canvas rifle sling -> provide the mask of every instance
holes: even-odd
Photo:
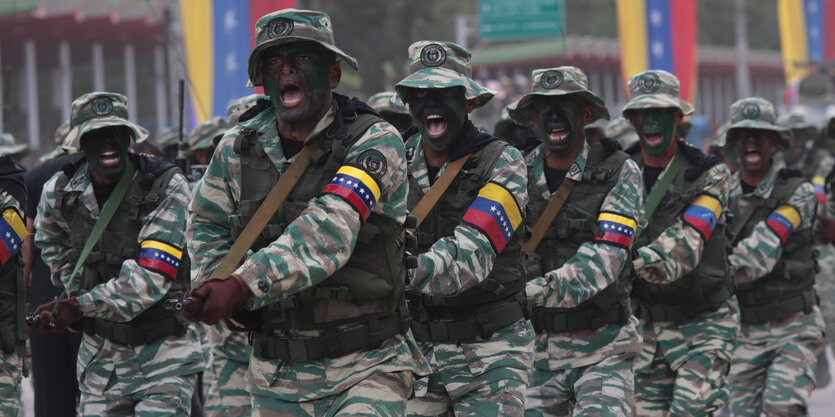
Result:
[[[417,204],[411,213],[417,220],[413,229],[406,229],[412,233],[416,230],[447,189],[457,174],[472,154],[472,152],[451,162],[423,197]]]
[[[523,246],[523,250],[528,254],[533,254],[536,248],[544,236],[546,231],[558,214],[572,191],[576,181],[569,178],[565,178],[560,186],[550,200],[548,204],[532,230],[531,237]]]

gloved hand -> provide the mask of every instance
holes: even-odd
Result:
[[[50,332],[61,332],[74,323],[82,319],[83,315],[76,297],[75,296],[62,300],[57,316],[52,314],[54,307],[58,300],[51,301],[38,307],[35,312],[35,315],[40,316],[42,321],[41,331]]]
[[[190,296],[202,300],[202,307],[197,311],[190,314],[185,314],[187,319],[194,322],[202,322],[212,325],[228,317],[237,310],[242,302],[252,294],[249,288],[239,276],[232,274],[225,278],[221,279],[211,279],[203,283],[197,288],[190,292]]]
[[[818,216],[818,224],[819,229],[818,233],[819,239],[821,243],[830,243],[835,241],[835,220],[828,217]]]

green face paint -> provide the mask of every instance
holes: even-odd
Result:
[[[286,123],[309,122],[315,123],[325,111],[330,101],[331,89],[329,84],[330,54],[318,44],[305,41],[276,46],[267,50],[262,61],[264,78],[264,89],[276,108],[279,119]]]
[[[556,153],[564,152],[570,149],[575,142],[584,140],[583,121],[583,110],[582,101],[569,96],[538,96],[534,102],[536,130],[536,137],[543,141],[550,151]]]
[[[676,109],[668,108],[653,108],[651,109],[639,109],[629,111],[629,118],[639,137],[642,145],[650,155],[658,155],[662,154],[667,150],[675,136],[676,126]]]
[[[448,149],[459,136],[466,120],[466,99],[462,88],[442,88],[438,89],[412,89],[409,95],[410,112],[417,127],[429,148],[438,152]]]

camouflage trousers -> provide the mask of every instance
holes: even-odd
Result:
[[[411,392],[414,376],[409,370],[404,372],[382,373],[373,374],[340,394],[312,401],[298,402],[290,402],[258,395],[252,395],[252,417],[264,417],[293,416],[297,417],[308,416],[312,417],[325,416],[329,417],[336,416],[403,416],[406,408],[406,400]]]
[[[416,396],[408,401],[407,408],[407,415],[411,417],[458,416],[523,416],[524,412],[526,383],[510,375],[506,378],[499,378],[493,377],[485,378],[488,382],[458,398],[453,399],[444,387],[438,374],[433,374],[416,384]]]
[[[150,389],[128,394],[107,390],[101,395],[96,395],[82,391],[80,401],[80,415],[87,417],[118,417],[122,416],[173,417],[188,417],[191,409],[191,401],[196,382],[196,374],[184,376],[173,376],[162,379]]]
[[[730,391],[729,408],[731,416],[738,417],[752,416],[758,417],[763,413],[769,416],[787,416],[798,417],[807,415],[807,401],[815,387],[814,374],[818,351],[822,346],[823,338],[805,335],[801,337],[777,337],[773,342],[755,343],[739,342],[732,362],[729,379],[731,387]]]
[[[817,262],[820,267],[820,271],[816,276],[815,290],[819,297],[820,303],[820,309],[823,315],[826,330],[825,335],[825,345],[835,345],[835,313],[835,248],[830,244],[818,245],[815,247],[820,253]]]
[[[634,352],[607,357],[600,362],[584,367],[554,371],[532,367],[530,385],[527,390],[525,417],[563,416],[586,417],[595,416],[628,417],[632,415],[634,404],[634,381],[633,368]]]
[[[727,375],[730,365],[726,359],[722,358],[716,350],[703,351],[690,357],[677,369],[673,369],[657,347],[650,363],[639,360],[635,362],[635,379],[636,411],[638,416],[710,416],[724,404],[728,397]]]
[[[248,368],[248,362],[241,362],[219,355],[215,349],[211,370],[204,373],[208,377],[208,392],[204,406],[206,417],[227,417],[249,416],[252,412],[250,395],[246,390],[247,384],[244,378]]]
[[[22,361],[19,355],[15,352],[8,354],[0,352],[0,360],[2,360],[2,364],[0,364],[0,415],[5,416],[17,416],[22,410],[20,399],[22,371]]]

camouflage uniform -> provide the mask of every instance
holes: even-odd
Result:
[[[61,191],[77,195],[78,206],[87,210],[94,219],[100,212],[87,163],[83,159],[70,179],[61,171],[46,183],[38,210],[35,244],[42,249],[42,257],[52,271],[53,283],[67,288],[70,294],[78,292],[78,304],[84,317],[121,323],[130,321],[161,301],[173,284],[172,274],[177,275],[181,249],[184,245],[185,211],[189,196],[186,182],[182,174],[174,174],[161,195],[165,196],[141,222],[142,226],[136,241],[143,249],[138,259],[129,258],[122,261],[120,274],[87,291],[79,290],[79,281],[70,277],[79,250],[68,243],[73,232],[73,225],[68,223],[58,205]],[[193,326],[185,326],[182,334],[160,337],[148,343],[135,345],[119,344],[97,334],[85,332],[79,352],[77,370],[81,394],[80,413],[86,416],[141,414],[157,416],[188,415],[196,374],[204,369],[209,352],[200,337],[201,332]],[[89,93],[73,101],[73,127],[66,141],[77,148],[81,136],[88,131],[109,126],[127,126],[138,143],[147,137],[147,131],[127,121],[127,103],[123,95],[110,93]],[[160,269],[144,250],[151,242],[163,249],[157,252],[176,259]],[[131,158],[138,171],[134,181],[142,177],[140,158]],[[63,190],[57,190],[55,185],[63,179],[67,183]]]
[[[450,412],[460,415],[523,415],[524,400],[533,348],[533,331],[519,304],[525,270],[509,272],[517,283],[507,285],[513,293],[498,301],[480,302],[481,285],[494,268],[507,273],[508,266],[499,265],[498,258],[511,259],[521,268],[521,248],[515,232],[523,220],[522,213],[527,202],[525,165],[519,152],[486,134],[480,134],[466,118],[462,131],[451,148],[463,145],[465,134],[473,134],[468,151],[481,154],[485,160],[474,158],[456,176],[457,184],[463,184],[457,193],[449,187],[417,233],[421,252],[417,259],[417,267],[409,272],[409,297],[413,319],[412,330],[432,368],[432,374],[416,386],[415,398],[408,400],[407,413],[412,416],[445,415]],[[470,79],[470,51],[448,42],[419,41],[409,47],[411,74],[396,85],[398,96],[407,97],[410,89],[463,88],[465,98],[480,107],[493,97],[494,92],[480,86]],[[414,207],[421,196],[428,191],[432,182],[424,151],[423,136],[414,128],[406,141],[410,187],[409,206]],[[434,328],[476,321],[475,317],[484,316],[486,322],[489,309],[515,308],[518,316],[508,315],[510,323],[477,325],[481,335],[470,337],[448,330],[445,337],[437,337]],[[494,189],[501,198],[489,199],[490,203],[501,207],[510,220],[502,233],[497,217],[476,221],[475,206],[486,194],[485,189]],[[458,194],[465,194],[460,203],[470,205],[466,212],[451,214],[438,221],[444,214],[437,209]],[[472,177],[483,162],[489,179]],[[467,294],[475,294],[469,307],[456,307],[456,302],[468,301]],[[451,160],[457,159],[455,151],[450,151],[449,160],[437,171],[440,176]],[[485,154],[486,148],[497,149],[492,162]],[[436,221],[449,227],[440,230],[427,225]],[[439,301],[442,305],[428,306],[429,299]],[[493,226],[499,235],[487,233]],[[448,298],[450,309],[445,307]]]
[[[627,149],[638,143],[639,139],[634,129],[624,117],[619,117],[607,123],[604,129],[604,136],[610,138],[614,139],[620,144],[623,149]]]
[[[511,117],[510,112],[513,111],[518,103],[518,101],[507,105],[502,110],[501,117],[496,123],[494,127],[493,135],[507,142],[516,148],[519,149],[523,156],[529,154],[541,141],[536,136],[534,132],[527,126],[522,125],[514,121]],[[524,134],[511,135],[511,133],[519,133],[524,131]]]
[[[643,185],[638,166],[609,139],[602,139],[603,143],[592,146],[585,142],[565,177],[577,182],[562,209],[534,254],[530,255],[528,270],[531,279],[526,288],[529,308],[533,311],[531,319],[537,332],[530,386],[527,391],[526,416],[580,416],[597,415],[630,416],[634,407],[633,360],[642,347],[639,320],[630,313],[629,296],[631,232],[643,215]],[[533,91],[522,98],[511,114],[518,123],[530,124],[533,96],[555,96],[580,95],[586,102],[595,106],[596,118],[608,118],[608,110],[602,100],[587,89],[586,75],[575,66],[533,71]],[[532,229],[552,195],[545,174],[546,144],[537,146],[527,157],[529,202],[527,209],[527,225]],[[581,216],[596,223],[602,232],[598,236],[589,230],[565,226],[566,219],[575,219]],[[592,165],[610,161],[615,170],[587,165],[593,148]],[[602,188],[606,194],[593,197],[596,206],[582,205],[590,194],[600,194]],[[554,73],[560,74],[561,83],[556,86],[547,82]],[[591,239],[576,247],[580,240],[570,238],[585,233]],[[609,232],[610,225],[628,230],[620,233]],[[587,325],[578,324],[583,313],[590,317]],[[590,179],[603,170],[607,172],[605,178]],[[565,318],[565,325],[551,323],[560,318]],[[558,257],[558,251],[577,251]],[[614,300],[603,301],[612,291]],[[612,310],[616,315],[604,318]]]
[[[297,217],[283,227],[283,233],[266,246],[249,254],[235,272],[251,290],[252,296],[243,302],[243,309],[263,314],[281,310],[281,303],[300,294],[306,294],[342,268],[358,270],[350,264],[358,247],[358,232],[366,219],[401,225],[406,217],[406,169],[402,139],[389,124],[379,121],[372,125],[344,150],[344,165],[336,177],[318,178],[303,177],[297,184],[326,181],[327,189],[347,171],[361,177],[360,181],[376,191],[376,203],[365,207],[354,190],[355,201],[326,190],[304,203],[305,207]],[[246,376],[247,389],[251,395],[252,415],[402,415],[414,376],[428,372],[428,366],[408,331],[384,339],[378,347],[307,360],[297,359],[268,359],[259,354],[258,337],[301,342],[306,339],[330,337],[353,331],[362,323],[349,321],[330,330],[260,330],[253,335],[255,344]],[[244,203],[252,205],[252,201],[242,202],[242,157],[232,148],[244,131],[256,133],[258,143],[280,176],[296,157],[286,158],[276,126],[276,107],[272,106],[229,130],[220,142],[189,207],[188,238],[190,251],[193,255],[193,281],[207,281],[232,244],[232,220],[240,218],[238,208]],[[338,59],[356,68],[356,61],[334,46],[330,19],[325,13],[292,9],[286,9],[261,17],[256,24],[256,46],[250,57],[250,84],[261,85],[260,56],[267,48],[316,36],[315,41],[336,53]],[[327,155],[336,142],[330,130],[350,116],[340,108],[360,105],[334,93],[334,102],[306,139],[324,136],[324,141],[308,171],[312,168],[319,155]],[[224,351],[238,357],[244,354],[245,347],[236,348],[228,338],[223,345]]]
[[[255,106],[259,100],[265,100],[269,101],[269,97],[261,94],[252,94],[240,98],[228,105],[226,111],[226,115],[229,125],[233,126],[238,123],[240,118],[246,111]]]
[[[394,92],[386,91],[372,95],[368,100],[368,104],[373,108],[379,112],[382,117],[396,128],[402,133],[414,124],[410,114],[406,106]]]
[[[643,320],[644,346],[635,363],[636,408],[639,416],[662,416],[671,415],[706,416],[719,409],[727,398],[726,377],[739,324],[737,300],[732,295],[732,284],[727,276],[728,268],[725,252],[723,207],[727,207],[729,184],[729,170],[715,158],[678,139],[678,152],[685,157],[685,165],[678,173],[655,212],[650,216],[645,232],[636,242],[637,249],[633,263],[637,274],[633,296],[638,301],[636,313]],[[625,117],[631,109],[677,108],[685,115],[692,113],[694,107],[678,97],[678,78],[664,71],[647,71],[631,78],[629,84],[632,98],[624,110]],[[702,277],[713,278],[715,287],[696,289],[686,288],[690,283],[704,285]],[[626,150],[643,166],[640,144]],[[666,305],[662,299],[643,298],[657,290],[669,298]],[[664,177],[669,165],[658,175]],[[659,306],[661,310],[657,318],[654,312]],[[665,318],[667,314],[677,318],[672,320]],[[659,225],[670,225],[657,231]]]
[[[729,377],[731,388],[729,407],[732,416],[758,416],[762,413],[772,416],[801,416],[807,414],[806,401],[814,387],[814,373],[817,351],[822,347],[824,319],[815,303],[814,288],[801,289],[804,302],[799,307],[786,310],[775,305],[785,300],[779,297],[784,293],[794,296],[794,287],[807,284],[795,281],[801,276],[813,280],[814,254],[802,264],[803,271],[796,273],[788,266],[797,260],[783,258],[797,252],[801,241],[811,249],[813,240],[811,231],[817,210],[817,197],[812,184],[803,180],[802,174],[781,170],[782,163],[772,163],[770,170],[751,193],[743,194],[741,171],[735,174],[732,181],[731,201],[736,215],[762,206],[754,205],[762,200],[769,201],[782,179],[794,176],[798,179],[796,187],[786,192],[786,200],[768,204],[765,210],[772,210],[766,219],[755,222],[757,211],[752,215],[733,250],[730,259],[742,307],[742,325]],[[778,132],[783,146],[787,146],[791,139],[789,130],[775,125],[774,106],[762,98],[745,98],[731,105],[731,125],[728,136],[738,127]],[[786,274],[775,279],[783,286],[777,299],[758,293],[757,284],[772,278],[779,264]],[[759,317],[758,309],[766,309],[779,318]],[[794,236],[801,240],[790,239]]]

